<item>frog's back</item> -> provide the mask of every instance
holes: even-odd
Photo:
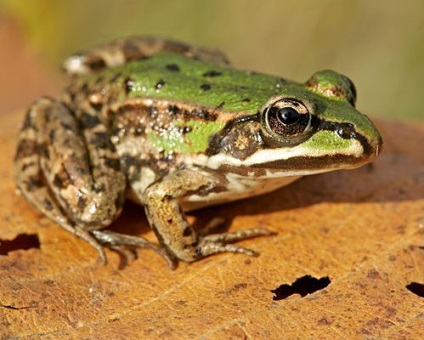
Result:
[[[188,105],[210,111],[211,114],[223,111],[236,114],[255,114],[271,96],[280,92],[283,87],[291,84],[280,78],[248,71],[234,69],[228,66],[197,60],[169,52],[162,52],[153,56],[140,60],[130,62],[122,66],[106,69],[98,73],[76,78],[67,91],[76,96],[81,93],[88,98],[94,94],[97,101],[101,101],[105,104],[116,104],[126,102],[133,102],[139,99],[166,100],[171,103]]]

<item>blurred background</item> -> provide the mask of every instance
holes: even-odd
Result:
[[[424,82],[424,0],[374,0],[218,0],[210,1],[188,0],[123,0],[119,1],[91,0],[0,0],[0,115],[5,115],[27,107],[39,95],[57,95],[65,83],[59,67],[63,58],[70,53],[126,35],[147,34],[169,37],[200,45],[218,48],[226,52],[232,63],[238,67],[278,75],[297,81],[306,81],[313,72],[323,69],[333,69],[349,76],[355,82],[358,92],[357,108],[368,115],[401,120],[407,119],[424,120],[422,107]]]

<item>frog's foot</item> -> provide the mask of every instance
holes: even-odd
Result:
[[[109,231],[101,230],[95,230],[90,233],[103,245],[122,254],[128,263],[135,259],[134,248],[144,248],[151,249],[161,256],[165,260],[167,264],[170,269],[175,269],[176,264],[173,258],[167,253],[165,249],[158,246],[141,237],[137,237],[129,235],[121,234]]]
[[[231,243],[239,241],[256,237],[273,235],[274,233],[266,229],[262,228],[251,228],[233,232],[221,233],[217,234],[213,234],[205,236],[201,236],[199,244],[196,249],[196,252],[199,257],[204,257],[218,253],[228,252],[233,253],[241,253],[250,256],[258,256],[258,253],[252,250],[246,248],[231,244]]]

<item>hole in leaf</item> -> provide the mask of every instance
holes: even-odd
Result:
[[[10,252],[18,250],[27,250],[33,248],[40,249],[40,244],[38,236],[35,234],[20,234],[12,240],[0,240],[0,255],[6,255]]]
[[[302,277],[297,279],[291,284],[284,284],[280,286],[276,289],[271,291],[274,295],[273,300],[275,301],[285,299],[290,296],[294,294],[299,294],[302,298],[309,294],[311,294],[328,286],[331,282],[328,276],[323,278],[317,279],[309,275],[306,275]]]
[[[415,282],[409,283],[406,287],[408,290],[420,297],[424,297],[424,284],[422,284]]]

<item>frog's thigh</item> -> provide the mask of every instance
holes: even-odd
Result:
[[[80,223],[81,218],[74,218],[78,215],[75,208],[87,204],[83,201],[86,197],[78,188],[82,189],[81,182],[87,180],[88,168],[87,158],[84,152],[83,143],[77,133],[76,123],[66,107],[62,104],[46,98],[42,98],[31,107],[27,114],[24,125],[19,133],[17,150],[14,169],[18,189],[37,209],[68,231],[80,237],[92,245],[99,253],[104,264],[106,260],[103,248],[93,236],[86,230],[86,226]]]
[[[180,170],[165,177],[149,186],[142,195],[142,200],[145,204],[146,211],[150,224],[161,242],[167,249],[172,254],[180,260],[184,261],[191,262],[209,255],[222,252],[230,252],[243,253],[249,255],[257,255],[253,251],[234,245],[228,243],[248,238],[270,234],[268,230],[257,228],[243,230],[233,233],[214,234],[206,236],[199,236],[192,228],[188,222],[183,212],[178,200],[195,192],[206,194],[214,190],[221,190],[220,186],[219,179],[208,174],[197,171],[187,170]]]
[[[107,44],[99,46],[71,56],[63,63],[64,70],[69,74],[76,75],[80,75],[97,72],[109,67],[114,67],[121,66],[130,61],[138,60],[152,56],[162,51],[166,51],[209,62],[221,64],[229,64],[228,60],[224,54],[219,50],[209,49],[193,46],[185,43],[148,36],[141,36],[137,37],[133,37],[116,40]]]

